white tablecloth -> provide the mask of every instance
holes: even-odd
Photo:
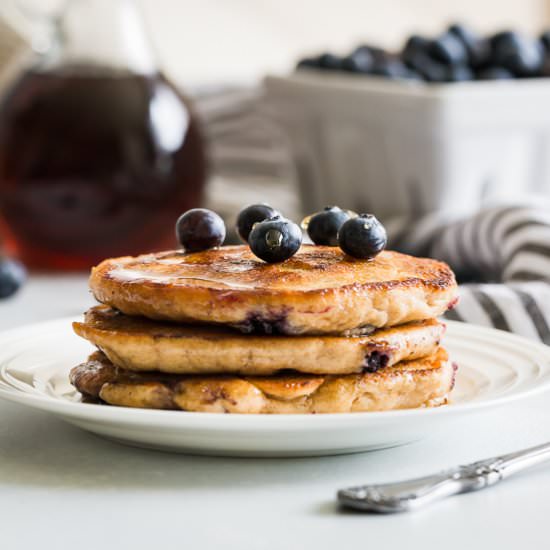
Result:
[[[544,548],[549,534],[550,467],[540,467],[489,490],[453,498],[418,513],[393,516],[369,516],[336,510],[334,496],[337,488],[364,482],[380,482],[426,474],[459,463],[467,462],[550,440],[550,396],[543,396],[528,402],[478,414],[448,426],[448,433],[404,447],[356,455],[308,459],[242,459],[195,457],[141,450],[107,442],[42,413],[0,401],[0,547],[6,550],[64,548],[104,550],[112,548],[263,549],[285,550],[369,548],[445,549]],[[84,277],[51,278],[35,276],[16,298],[0,304],[0,330],[43,320],[82,312],[91,302]]]

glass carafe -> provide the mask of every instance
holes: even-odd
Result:
[[[0,109],[0,229],[7,249],[32,267],[62,269],[84,269],[108,256],[132,254],[174,246],[174,224],[180,212],[200,204],[205,178],[205,159],[200,130],[188,102],[158,70],[134,0],[68,0],[63,13],[55,19],[52,45],[4,94]]]

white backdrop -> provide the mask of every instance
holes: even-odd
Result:
[[[266,72],[279,72],[288,70],[299,55],[324,49],[345,50],[360,41],[374,42],[389,47],[395,47],[401,43],[404,36],[412,32],[438,33],[447,22],[454,20],[467,21],[482,32],[510,26],[532,33],[550,24],[550,0],[272,0],[137,0],[142,6],[162,63],[169,74],[181,82],[193,85],[226,82],[248,83],[257,79]],[[66,0],[0,0],[0,13],[22,23],[14,6],[17,2],[41,6],[60,4]]]
[[[167,70],[179,80],[195,83],[253,79],[268,71],[285,71],[292,67],[296,56],[326,48],[345,50],[360,41],[370,41],[392,47],[400,45],[405,35],[417,31],[435,34],[448,22],[456,19],[467,21],[479,30],[490,31],[504,27],[518,28],[530,32],[537,31],[550,21],[548,17],[550,2],[545,0],[141,0],[161,58]]]

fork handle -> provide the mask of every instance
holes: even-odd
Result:
[[[448,496],[482,489],[491,486],[512,475],[540,463],[550,460],[550,442],[517,452],[483,460],[449,469],[433,475],[394,483],[358,486],[338,491],[337,499],[344,506],[365,511],[387,513],[410,511],[432,503]]]

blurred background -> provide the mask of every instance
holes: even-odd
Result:
[[[550,194],[550,120],[545,103],[550,94],[544,32],[550,25],[549,0],[462,0],[323,1],[299,0],[0,0],[0,227],[4,255],[19,258],[29,267],[40,270],[85,270],[102,257],[174,246],[173,225],[179,212],[198,205],[214,208],[227,220],[230,240],[235,216],[245,203],[268,202],[296,220],[332,201],[351,209],[372,210],[384,219],[435,213],[473,213],[484,201],[531,193]],[[472,61],[471,41],[464,42],[462,59],[454,43],[426,44],[430,70],[399,53],[413,34],[434,42],[459,21],[493,52],[481,65]],[[322,53],[334,55],[339,63],[360,45],[368,45],[367,58],[384,65],[382,69],[317,66]],[[314,70],[294,71],[299,59],[314,59]],[[494,34],[503,30],[514,31],[497,46]],[[445,72],[443,78],[432,77],[434,66]]]
[[[536,34],[550,24],[550,2],[543,0],[463,0],[459,2],[448,0],[390,0],[383,2],[372,0],[329,0],[322,2],[307,0],[140,0],[147,24],[161,63],[167,74],[185,86],[217,85],[221,83],[256,83],[268,72],[284,72],[292,70],[298,57],[309,53],[327,50],[348,50],[359,43],[368,42],[392,49],[400,47],[406,37],[413,33],[437,35],[452,21],[466,22],[482,34],[509,28]],[[2,10],[10,13],[12,21],[17,20],[22,27],[26,25],[17,13],[16,0],[2,0]],[[35,0],[36,5],[55,5],[57,0]],[[32,0],[27,0],[27,5],[33,5]]]
[[[383,2],[372,0],[331,0],[320,2],[313,0],[244,0],[226,1],[200,0],[185,2],[174,0],[143,0],[143,5],[159,54],[168,73],[178,80],[197,84],[227,82],[255,82],[268,72],[284,72],[292,69],[298,57],[308,53],[327,50],[348,50],[359,43],[368,42],[392,49],[400,47],[406,36],[414,33],[438,35],[449,22],[460,21],[467,22],[480,32],[491,32],[506,28],[518,29],[530,33],[537,33],[550,23],[550,2],[543,0],[482,0],[465,0],[458,2],[447,0],[391,0]],[[196,55],[186,56],[183,51],[193,51]]]

